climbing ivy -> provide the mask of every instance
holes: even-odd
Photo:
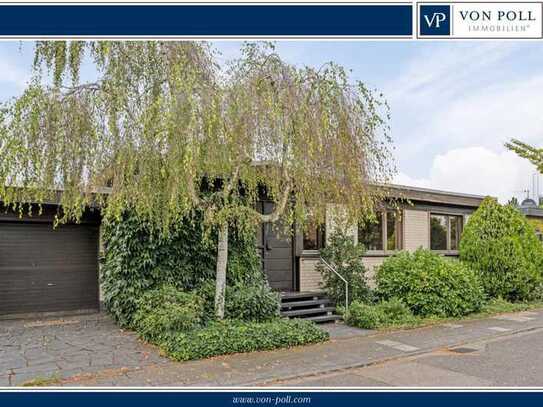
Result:
[[[216,242],[216,236],[206,236],[202,223],[188,218],[176,226],[172,226],[167,236],[161,233],[147,221],[141,219],[134,213],[127,212],[118,220],[105,220],[102,229],[103,250],[101,272],[102,294],[106,308],[121,325],[126,326],[130,324],[139,297],[148,290],[167,284],[186,291],[199,287],[202,283],[214,279],[216,256],[214,246]],[[260,268],[260,260],[256,253],[254,240],[248,235],[238,234],[234,230],[229,252],[229,284],[264,285],[264,278]]]

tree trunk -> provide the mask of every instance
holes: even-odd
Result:
[[[218,249],[217,253],[216,276],[215,310],[216,317],[219,319],[224,319],[226,276],[228,253],[228,224],[226,223],[220,225],[218,235]]]

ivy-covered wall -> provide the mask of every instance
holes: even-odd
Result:
[[[212,235],[205,238],[201,223],[188,220],[172,229],[167,237],[153,230],[150,226],[132,214],[126,214],[118,221],[105,220],[102,227],[103,253],[101,272],[102,293],[105,306],[121,326],[126,326],[130,324],[132,316],[136,308],[136,300],[145,291],[167,283],[183,290],[190,290],[199,286],[204,282],[214,278],[216,261],[216,237]],[[260,265],[260,260],[256,252],[254,236],[242,236],[231,230],[228,267],[228,284],[241,283],[261,283],[264,277]]]

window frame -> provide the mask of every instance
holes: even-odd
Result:
[[[404,246],[404,233],[403,210],[386,209],[378,211],[381,218],[382,229],[381,232],[381,241],[383,249],[367,249],[364,256],[383,256],[392,255],[402,250]],[[397,247],[394,249],[388,249],[388,241],[387,237],[388,227],[387,217],[389,212],[393,212],[397,214],[395,221],[396,231],[397,232],[396,243]],[[358,223],[357,228],[357,244],[361,243],[360,236],[360,226]]]
[[[456,213],[445,212],[435,211],[428,211],[428,248],[433,252],[448,255],[458,255],[461,236],[463,232],[465,224],[465,215]],[[431,223],[432,215],[439,216],[447,216],[447,222],[446,243],[447,249],[431,249],[432,237],[431,239],[432,228]],[[450,219],[452,218],[461,219],[460,226],[457,231],[457,249],[451,249],[451,224]]]
[[[326,247],[326,242],[327,238],[326,233],[326,225],[324,222],[323,224],[314,226],[317,232],[316,234],[317,240],[317,249],[307,249],[304,247],[305,239],[305,230],[302,230],[301,234],[302,236],[301,242],[302,246],[302,254],[313,254],[318,253],[322,248]],[[319,239],[320,241],[321,245],[319,247]]]

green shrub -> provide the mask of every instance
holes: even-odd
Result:
[[[349,301],[357,301],[355,300],[367,301],[370,295],[370,291],[366,281],[365,273],[366,271],[363,264],[364,248],[360,245],[356,245],[351,237],[340,231],[338,231],[331,236],[326,247],[320,250],[320,254],[322,258],[335,267],[338,273],[347,280],[349,289]],[[333,272],[323,264],[319,263],[316,268],[322,275],[323,279],[322,286],[327,292],[330,298],[338,305],[344,305],[345,301],[345,283]]]
[[[414,316],[410,309],[402,302],[398,298],[393,298],[387,301],[382,301],[375,306],[380,309],[385,316],[385,320],[381,322],[386,325],[403,324],[410,322],[414,319]]]
[[[280,304],[279,294],[271,290],[267,284],[246,284],[239,282],[231,286],[226,286],[225,301],[225,318],[247,321],[256,321],[256,322],[269,320],[279,316]],[[205,302],[205,311],[206,319],[214,319],[215,281],[208,281],[201,286],[198,290]]]
[[[148,340],[156,340],[175,332],[180,332],[189,331],[200,327],[203,319],[204,311],[204,300],[194,292],[183,292],[170,285],[164,285],[162,287],[148,291],[137,300],[137,309],[132,320],[133,328],[144,338]]]
[[[396,298],[402,301],[415,315],[424,316],[453,317],[462,316],[479,310],[484,302],[484,293],[480,282],[475,273],[459,261],[444,258],[428,250],[419,249],[413,253],[403,251],[385,260],[376,273],[377,295],[384,300]]]
[[[374,305],[367,304],[357,301],[353,301],[350,305],[348,310],[344,316],[346,324],[356,327],[366,329],[377,329],[385,318],[384,311]]]
[[[384,301],[374,305],[369,305],[356,301],[350,304],[348,312],[345,315],[345,322],[349,325],[365,329],[373,329],[388,326],[407,324],[416,321],[416,317],[412,313],[409,308],[398,299],[392,299],[389,301]]]
[[[541,295],[543,264],[543,246],[536,236],[533,228],[516,208],[508,205],[503,206],[488,196],[470,218],[464,230],[460,244],[460,259],[479,274],[485,290],[490,297],[502,297],[511,301],[532,300]]]
[[[208,280],[214,279],[216,260],[216,239],[213,235],[206,240],[198,217],[192,220],[187,219],[171,229],[167,237],[159,233],[132,212],[127,212],[118,220],[104,219],[102,230],[102,238],[104,245],[104,254],[100,273],[105,306],[108,311],[121,326],[130,326],[133,314],[136,310],[136,300],[147,290],[169,284],[185,291],[191,290]],[[230,234],[228,265],[228,284],[244,281],[254,282],[263,280],[259,259],[255,249],[254,237],[239,236],[233,229]]]
[[[181,332],[170,335],[158,344],[168,356],[175,360],[182,361],[206,358],[218,355],[276,349],[321,342],[328,339],[328,333],[322,330],[315,324],[310,321],[300,320],[288,320],[276,319],[268,322],[248,322],[228,320],[211,322],[206,328],[185,333]]]

